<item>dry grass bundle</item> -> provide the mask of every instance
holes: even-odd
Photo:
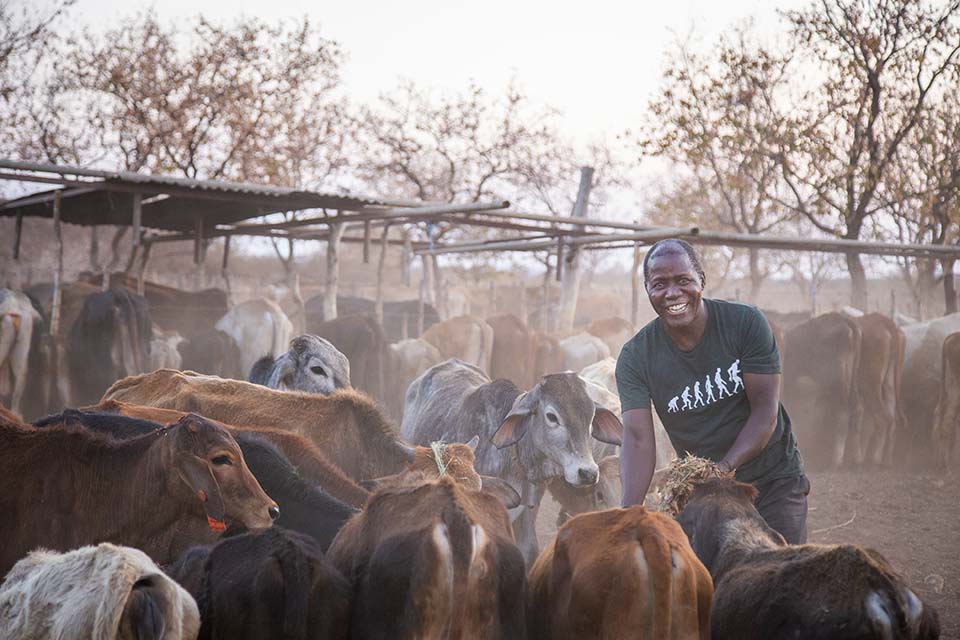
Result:
[[[706,479],[722,477],[728,475],[721,471],[715,462],[689,454],[685,457],[672,460],[659,478],[654,477],[653,509],[669,513],[675,517],[686,504],[695,486]]]

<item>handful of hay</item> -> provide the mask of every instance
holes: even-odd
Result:
[[[688,454],[684,457],[672,460],[669,466],[661,472],[656,473],[652,482],[653,490],[652,509],[668,513],[675,516],[681,511],[686,504],[695,486],[706,479],[723,477],[728,475],[719,469],[717,464],[707,459]]]

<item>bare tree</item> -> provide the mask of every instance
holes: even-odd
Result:
[[[781,203],[805,217],[820,230],[846,239],[859,239],[868,230],[867,222],[902,196],[886,187],[899,149],[920,121],[928,99],[954,63],[960,44],[958,29],[959,2],[936,6],[926,2],[847,0],[821,0],[802,10],[787,12],[791,31],[811,68],[820,69],[820,77],[798,102],[798,112],[788,117],[777,156],[791,196]],[[866,304],[866,274],[859,253],[849,253],[845,258],[852,282],[852,304],[864,308]]]

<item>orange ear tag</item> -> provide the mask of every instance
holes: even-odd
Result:
[[[218,534],[222,534],[226,530],[226,526],[225,522],[212,518],[208,514],[207,519],[208,525],[212,532]]]
[[[201,501],[205,503],[207,500],[207,496],[204,490],[202,490],[202,489],[198,491],[198,496]]]

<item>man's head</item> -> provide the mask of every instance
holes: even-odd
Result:
[[[668,326],[678,328],[690,325],[701,311],[701,297],[705,282],[705,274],[696,250],[688,243],[679,239],[666,239],[655,243],[647,253],[643,266],[645,286],[652,307]]]

